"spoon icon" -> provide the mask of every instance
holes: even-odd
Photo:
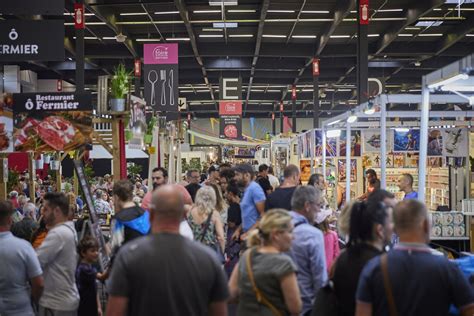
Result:
[[[150,96],[151,105],[155,105],[155,84],[157,83],[158,79],[158,75],[156,70],[151,70],[148,74],[148,80],[151,85],[151,98]]]

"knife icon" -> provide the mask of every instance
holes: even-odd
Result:
[[[169,75],[168,82],[170,99],[170,105],[173,106],[174,106],[175,102],[174,93],[174,71],[175,70],[171,69]]]

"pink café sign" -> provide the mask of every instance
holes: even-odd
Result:
[[[144,44],[144,64],[178,64],[178,43],[173,43],[171,44]]]

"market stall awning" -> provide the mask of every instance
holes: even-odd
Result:
[[[252,142],[240,140],[236,140],[222,139],[218,137],[215,137],[201,133],[192,130],[188,130],[189,134],[212,142],[218,144],[230,145],[239,146],[255,146],[264,144],[268,144],[271,142],[267,141],[252,141]]]
[[[92,150],[90,152],[89,157],[92,159],[113,159],[113,156],[101,145],[94,145]],[[129,159],[144,159],[149,158],[148,154],[141,150],[128,148],[128,145],[126,145],[126,158]]]

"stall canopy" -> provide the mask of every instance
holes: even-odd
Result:
[[[112,155],[101,145],[94,145],[93,148],[94,149],[90,151],[90,156],[88,156],[92,159],[113,159]],[[148,154],[138,149],[132,149],[127,146],[129,145],[126,145],[126,158],[129,159],[145,159],[149,157]]]
[[[237,146],[253,146],[265,144],[269,144],[271,142],[265,141],[246,141],[223,139],[200,133],[195,131],[189,130],[188,129],[188,133],[195,136],[212,142],[216,144],[234,145]]]

